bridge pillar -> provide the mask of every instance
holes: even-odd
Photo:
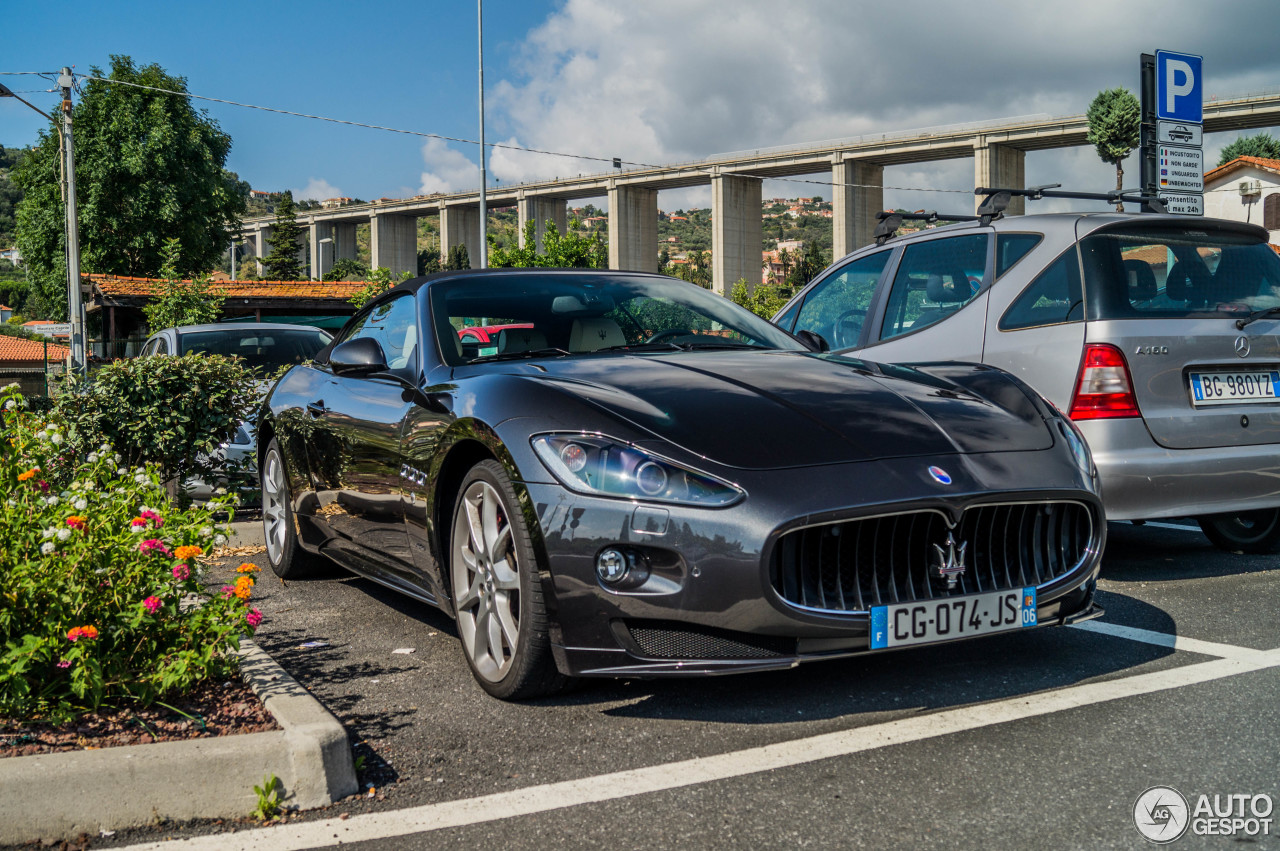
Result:
[[[417,269],[417,232],[416,217],[403,215],[374,213],[370,217],[371,239],[371,264],[372,268],[387,267],[395,278],[407,271],[416,275]]]
[[[562,235],[567,231],[567,212],[565,198],[534,196],[524,196],[522,192],[517,201],[518,215],[518,233],[520,248],[525,246],[524,231],[527,221],[535,221],[536,250],[540,253],[544,251],[544,239],[548,221],[553,222]]]
[[[855,250],[872,242],[874,230],[877,223],[876,213],[884,209],[883,190],[883,166],[875,163],[850,159],[837,155],[832,166],[833,202],[833,261],[841,258]]]
[[[248,240],[256,260],[256,273],[260,278],[265,270],[260,260],[269,253],[269,246],[267,241],[275,228],[269,224],[260,224],[255,226]]]
[[[739,279],[745,279],[750,290],[761,282],[762,266],[762,179],[726,174],[716,174],[712,178],[712,290],[726,297]]]
[[[337,222],[332,225],[332,235],[334,239],[332,258],[334,262],[340,259],[355,259],[357,255],[357,249],[356,224],[351,222]]]
[[[479,210],[478,206],[460,206],[442,206],[440,214],[440,240],[442,264],[447,264],[451,249],[456,245],[465,245],[472,269],[478,266],[481,232]]]
[[[309,241],[310,264],[311,276],[313,280],[321,280],[325,274],[331,270],[335,257],[336,240],[326,246],[322,245],[320,239],[334,239],[334,229],[331,222],[317,222],[313,221],[310,226]]]
[[[609,216],[608,231],[609,268],[614,269],[649,272],[658,272],[657,222],[658,218],[657,190],[638,186],[618,185],[611,181],[608,191]]]
[[[978,136],[974,141],[975,163],[975,187],[1025,188],[1025,151],[1002,144],[988,143],[986,136]],[[1014,196],[1004,214],[1011,216],[1025,214],[1025,201],[1024,197]],[[975,209],[983,201],[981,197],[975,196]]]

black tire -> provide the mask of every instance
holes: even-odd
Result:
[[[320,557],[305,550],[298,540],[296,522],[288,490],[288,478],[284,472],[283,459],[277,441],[273,436],[263,455],[259,475],[263,498],[263,525],[269,563],[274,573],[284,579],[299,579],[315,575],[323,564]]]
[[[1208,515],[1196,518],[1203,532],[1215,546],[1225,551],[1252,554],[1274,554],[1280,551],[1280,507],[1228,514]]]
[[[450,590],[464,656],[477,682],[492,696],[509,701],[545,696],[563,691],[572,681],[558,671],[551,652],[548,624],[536,558],[524,516],[517,508],[519,501],[509,478],[500,463],[490,460],[478,463],[466,474],[455,500],[449,543],[448,566]],[[492,511],[494,534],[488,543],[477,542],[474,532],[478,518],[482,538],[486,536],[483,520],[486,510]]]

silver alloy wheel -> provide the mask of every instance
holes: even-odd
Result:
[[[459,632],[466,652],[478,674],[490,682],[499,682],[511,668],[519,642],[519,567],[512,537],[513,532],[499,493],[486,481],[475,481],[463,493],[460,510],[456,512],[451,547],[451,583]]]
[[[262,476],[264,537],[269,558],[273,564],[280,564],[284,553],[287,517],[285,501],[287,497],[287,491],[281,458],[276,450],[269,450],[265,459]]]

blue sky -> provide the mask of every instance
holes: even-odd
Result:
[[[486,0],[485,14],[487,141],[654,163],[696,160],[722,152],[1018,116],[1081,114],[1100,88],[1137,87],[1139,53],[1162,48],[1202,54],[1209,97],[1280,90],[1274,4],[1265,0],[1227,0],[1211,5],[1193,0],[984,0],[915,0],[908,9],[867,0],[652,0],[630,4],[614,0]],[[186,77],[192,93],[468,139],[477,137],[475,2],[280,2],[145,2],[82,4],[65,13],[54,4],[29,4],[6,21],[0,71],[53,71],[68,63],[83,73],[119,52]],[[213,104],[203,105],[234,139],[228,166],[258,189],[291,189],[302,196],[402,197],[427,191],[474,189],[478,180],[475,148]],[[974,167],[968,159],[888,168],[886,204],[916,209],[968,207]],[[1029,153],[1026,180],[1092,190],[1114,187],[1114,171],[1087,148]],[[489,157],[490,179],[505,182],[602,170],[598,163],[498,150]],[[19,103],[0,99],[0,145],[17,146],[34,142],[41,120]],[[665,209],[709,204],[709,189],[663,192],[658,201]],[[768,196],[830,195],[812,184],[769,181]],[[1235,133],[1206,136],[1206,160],[1211,162]],[[40,87],[37,77],[0,77],[19,92]],[[50,109],[54,95],[23,95]]]

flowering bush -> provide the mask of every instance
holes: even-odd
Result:
[[[249,606],[254,573],[245,569],[230,593],[205,592],[196,559],[227,539],[228,530],[212,521],[214,512],[232,512],[229,499],[180,510],[169,504],[156,467],[126,468],[111,446],[103,445],[79,459],[69,455],[62,426],[26,411],[14,384],[0,391],[4,439],[0,439],[0,716],[59,721],[113,700],[135,699],[144,703],[187,689],[209,676],[225,676],[234,666],[238,639],[261,623],[262,614]]]

